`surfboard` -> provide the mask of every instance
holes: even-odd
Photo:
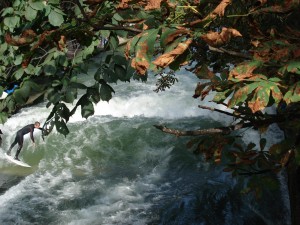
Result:
[[[27,167],[31,167],[31,166],[24,162],[16,160],[11,156],[10,156],[5,153],[6,158],[10,161],[20,166]]]

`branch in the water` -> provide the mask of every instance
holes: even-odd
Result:
[[[172,134],[178,136],[193,136],[208,135],[221,134],[226,135],[231,133],[231,131],[233,131],[235,126],[226,127],[214,128],[205,129],[197,130],[192,130],[186,131],[169,128],[165,126],[161,125],[154,125],[154,127],[155,127],[163,132],[170,134]]]

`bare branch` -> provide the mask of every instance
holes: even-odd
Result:
[[[209,45],[209,50],[222,53],[225,53],[229,55],[240,57],[248,59],[252,59],[253,58],[249,55],[239,52],[231,51],[232,50],[227,50],[221,47],[222,48],[217,48],[210,46]]]
[[[215,135],[219,134],[224,135],[228,135],[233,131],[238,130],[244,128],[251,127],[254,125],[253,124],[249,122],[250,123],[238,123],[238,124],[226,127],[211,128],[207,129],[192,130],[188,131],[184,131],[176,129],[169,128],[163,125],[152,125],[165,133],[173,134],[174,135],[178,137],[181,136],[192,136],[211,135]]]

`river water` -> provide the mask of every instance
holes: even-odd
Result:
[[[101,102],[95,106],[95,115],[87,119],[82,119],[79,111],[71,118],[68,124],[70,134],[65,137],[54,130],[43,142],[39,129],[34,132],[37,146],[33,149],[29,136],[25,136],[25,143],[20,158],[30,164],[32,168],[19,167],[5,160],[4,153],[13,140],[16,131],[27,124],[37,121],[44,123],[49,113],[44,103],[24,109],[9,119],[6,124],[1,126],[4,141],[0,153],[0,225],[34,225],[108,225],[112,224],[129,225],[159,224],[182,225],[213,225],[255,224],[280,225],[290,224],[288,201],[284,184],[279,191],[266,192],[263,199],[257,200],[251,195],[244,195],[240,193],[241,184],[220,168],[204,161],[200,156],[196,156],[186,148],[187,138],[179,138],[165,134],[152,126],[156,124],[163,124],[177,129],[206,128],[216,126],[227,125],[233,121],[230,117],[198,109],[199,100],[192,98],[197,79],[183,70],[178,75],[179,82],[169,90],[161,93],[155,93],[155,79],[151,78],[145,84],[137,80],[115,86],[116,93],[110,102]],[[258,134],[253,131],[243,137],[245,141],[256,140]],[[275,141],[281,138],[277,129],[268,131]],[[284,183],[284,177],[277,178]]]

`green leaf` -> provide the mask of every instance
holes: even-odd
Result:
[[[289,62],[287,66],[287,71],[291,73],[293,73],[300,74],[300,61],[291,61],[293,62]]]
[[[29,1],[29,4],[33,9],[38,10],[43,10],[45,7],[44,1],[38,0],[36,1]]]
[[[231,92],[231,91],[232,90],[228,89],[223,92],[217,92],[213,99],[213,101],[217,103],[222,102],[228,97]]]
[[[13,92],[13,95],[17,103],[21,104],[25,104],[26,100],[25,102],[25,96],[23,95],[23,91],[20,89],[16,90]]]
[[[252,149],[257,146],[256,145],[256,144],[252,142],[250,142],[247,146],[246,151],[254,150]]]
[[[300,100],[300,81],[298,81],[298,82],[291,86],[290,87],[289,89],[285,94],[283,98],[284,101],[288,104],[292,103],[293,102],[299,102]]]
[[[23,68],[19,68],[14,74],[14,77],[18,80],[22,77],[24,73],[24,69]]]
[[[58,115],[64,119],[65,119],[66,123],[69,119],[70,113],[70,111],[64,103],[60,103],[56,105],[56,111]]]
[[[33,75],[35,74],[35,67],[31,64],[30,63],[24,71],[28,74]]]
[[[92,102],[90,101],[85,101],[87,102],[83,102],[85,103],[81,105],[81,113],[82,117],[86,118],[86,119],[90,116],[94,114],[94,107]]]
[[[8,114],[4,112],[0,112],[0,123],[3,124],[8,120]]]
[[[83,89],[87,89],[87,86],[81,83],[73,82],[72,82],[68,85],[73,88]]]
[[[4,17],[7,15],[10,15],[14,13],[14,9],[11,7],[6,7],[8,8],[4,8],[2,12],[1,16]]]
[[[31,80],[28,80],[24,82],[23,85],[25,85],[29,87],[31,89],[35,91],[41,91],[42,90],[40,85]]]
[[[48,3],[54,5],[58,5],[60,2],[60,0],[48,0]]]
[[[267,139],[264,138],[260,139],[260,148],[262,152],[265,147],[266,145],[266,140]]]
[[[109,40],[109,44],[111,49],[116,49],[118,47],[119,43],[118,37],[115,35],[111,35],[114,33],[111,33]]]
[[[261,110],[265,109],[265,108],[268,104],[270,97],[270,89],[263,87],[263,84],[256,89],[252,99],[248,102],[248,106],[252,111],[254,113]]]
[[[50,24],[53,24],[51,25],[55,26],[59,27],[64,21],[64,19],[62,15],[54,10],[51,10],[50,15],[49,13],[48,17]]]
[[[54,75],[56,73],[56,69],[54,61],[50,61],[49,63],[44,66],[44,73],[47,75]]]
[[[249,94],[253,92],[260,84],[260,82],[255,82],[248,85],[243,86],[243,87],[238,89],[234,94],[232,98],[229,100],[228,107],[231,108],[232,108],[240,103],[242,103],[247,99]]]
[[[169,39],[168,39],[171,35],[177,31],[177,29],[171,28],[165,28],[165,30],[164,28],[160,38],[160,43],[161,47],[165,48],[169,43],[170,45],[171,40]]]
[[[31,7],[29,6],[25,8],[25,17],[28,21],[32,21],[36,18],[37,14],[37,11]]]
[[[282,100],[283,96],[278,86],[276,85],[275,85],[271,87],[271,91],[273,92],[271,92],[273,99],[274,99],[276,104],[277,104]]]
[[[9,27],[11,28],[15,28],[19,23],[20,21],[20,17],[16,16],[11,16],[13,17],[8,17],[4,18],[4,24]]]
[[[3,55],[6,50],[7,50],[8,46],[6,42],[4,42],[4,43],[0,45],[0,55]]]
[[[23,57],[22,55],[17,55],[15,61],[14,60],[14,65],[20,65],[22,63]]]
[[[100,90],[100,96],[101,100],[105,101],[109,101],[112,97],[112,92],[114,92],[113,88],[110,85],[106,84],[102,84]]]
[[[73,90],[75,89],[68,88],[65,93],[64,99],[63,100],[68,103],[73,103],[77,96],[76,91]]]
[[[134,55],[136,47],[137,44],[141,37],[140,35],[135,35],[137,36],[134,36],[131,40],[129,44],[130,44],[130,48],[129,53],[130,56]]]
[[[61,98],[61,94],[57,92],[57,90],[53,88],[50,88],[48,91],[47,97],[49,101],[50,102],[54,104],[55,104],[59,102]]]
[[[116,64],[115,63],[114,70],[114,71],[118,78],[122,81],[128,81],[128,79],[126,77],[126,71],[123,66]]]
[[[88,89],[88,93],[91,97],[92,100],[96,105],[100,100],[99,86],[97,84],[96,87],[92,88],[90,88]]]
[[[65,122],[62,120],[55,120],[55,124],[57,131],[65,136],[69,133],[68,127],[67,127]]]

